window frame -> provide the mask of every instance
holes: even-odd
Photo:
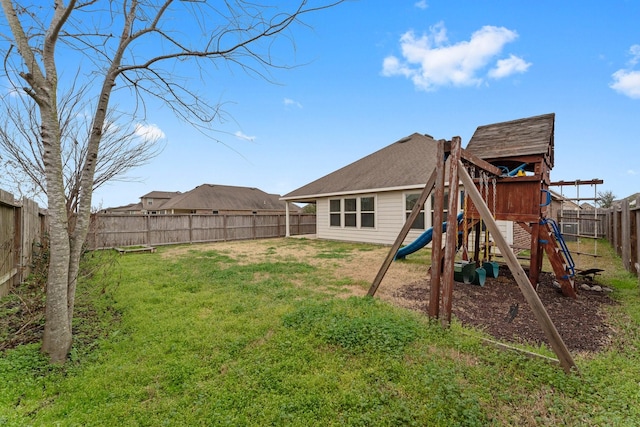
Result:
[[[373,194],[369,195],[351,195],[333,198],[328,198],[328,214],[329,218],[328,227],[333,229],[338,228],[342,229],[363,230],[373,230],[377,229],[377,195]],[[362,210],[362,199],[371,199],[370,204],[372,209]],[[339,211],[337,205],[339,202]]]
[[[428,228],[426,212],[427,201],[426,200],[420,211],[419,215],[411,226],[409,230],[420,230],[424,231]],[[404,218],[404,222],[406,222],[413,209],[413,205],[409,210],[407,204],[409,196],[416,196],[416,200],[413,202],[414,206],[420,197],[421,193],[408,192],[403,194],[404,210],[405,213]],[[422,227],[417,227],[414,225],[418,222],[421,217],[422,221]]]

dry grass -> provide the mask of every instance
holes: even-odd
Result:
[[[326,241],[307,239],[290,239],[278,238],[261,240],[221,242],[175,247],[164,252],[161,256],[168,257],[182,256],[197,251],[214,251],[229,256],[241,264],[280,261],[289,261],[302,262],[331,272],[335,280],[350,281],[356,285],[346,286],[351,295],[365,295],[389,251],[389,246],[353,244],[345,243],[339,245],[338,252],[331,253]],[[425,280],[428,276],[428,264],[425,254],[411,261],[397,262],[392,263],[376,294],[380,298],[398,303],[398,298],[393,296],[396,290],[404,285]],[[334,241],[331,248],[335,248]]]

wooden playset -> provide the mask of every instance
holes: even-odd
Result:
[[[492,247],[500,252],[545,333],[563,368],[568,372],[577,369],[568,350],[540,300],[536,291],[544,254],[547,255],[563,294],[572,298],[576,297],[574,264],[558,226],[546,213],[551,202],[550,173],[554,163],[554,113],[524,119],[478,127],[466,149],[462,149],[459,137],[438,141],[438,163],[407,220],[369,289],[368,295],[374,295],[416,217],[430,194],[434,193],[434,224],[458,224],[457,233],[448,232],[443,243],[443,227],[434,227],[432,233],[431,281],[429,303],[429,317],[439,318],[446,327],[450,322],[454,279],[472,280],[473,269],[481,269],[497,275],[496,265],[491,260]],[[497,220],[514,221],[530,234],[530,266],[528,276],[499,229]],[[445,175],[449,182],[460,182],[464,188],[463,206],[457,206],[460,198],[446,196]],[[455,260],[462,247],[464,263]],[[466,250],[470,238],[474,240],[473,251]],[[460,209],[464,209],[462,222],[457,216]],[[470,264],[472,270],[463,271]],[[444,206],[446,197],[449,206]]]

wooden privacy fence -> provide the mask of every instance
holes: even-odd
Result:
[[[640,272],[635,264],[640,263],[640,248],[638,243],[640,240],[640,230],[638,226],[640,222],[640,195],[635,200],[631,200],[626,199],[618,206],[605,211],[605,230],[607,239],[615,249],[618,255],[622,258],[623,264],[626,270],[640,276]]]
[[[567,241],[574,241],[581,237],[604,238],[606,233],[606,211],[600,209],[598,210],[563,210],[559,212],[558,219],[563,235]]]
[[[35,245],[41,243],[45,226],[46,216],[41,213],[38,205],[35,201],[25,198],[20,201],[16,201],[11,193],[0,190],[0,296],[5,296],[13,286],[23,281],[30,272],[31,263]]]
[[[87,239],[87,249],[97,249],[145,245],[152,246],[174,244],[194,243],[284,237],[286,230],[286,214],[258,215],[212,215],[190,214],[158,215],[136,215],[94,214]],[[316,214],[290,214],[290,235],[316,234]]]

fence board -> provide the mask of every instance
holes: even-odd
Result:
[[[13,285],[21,282],[30,272],[31,262],[36,243],[41,243],[42,235],[46,221],[45,215],[40,215],[38,204],[34,201],[24,198],[20,201],[16,201],[11,193],[0,189],[0,296],[6,295]]]
[[[92,218],[90,230],[87,239],[87,248],[95,249],[143,245],[160,245],[271,238],[285,236],[286,219],[284,214],[261,215],[206,215],[200,214],[148,215],[96,214]],[[290,219],[291,235],[316,234],[316,216],[312,214],[291,214]]]
[[[640,276],[640,272],[637,270],[636,265],[640,260],[640,230],[637,228],[640,223],[640,196],[633,201],[625,200],[617,206],[607,210],[604,221],[607,238],[616,252],[621,258],[624,266],[626,270]]]

